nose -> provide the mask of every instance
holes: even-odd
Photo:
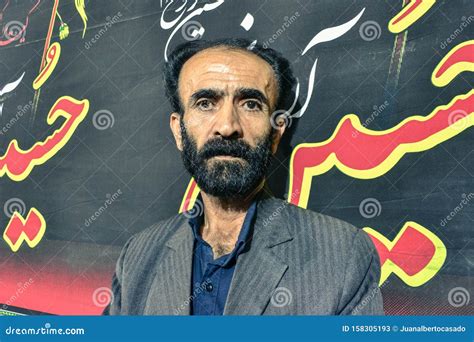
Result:
[[[213,136],[220,136],[223,138],[230,138],[235,139],[242,138],[243,134],[242,126],[241,125],[239,115],[232,102],[233,101],[229,101],[222,106],[217,114],[213,132]]]

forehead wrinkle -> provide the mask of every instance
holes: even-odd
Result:
[[[249,71],[245,68],[235,67],[230,67],[226,66],[223,68],[220,67],[221,64],[218,64],[215,68],[215,70],[212,70],[212,66],[207,69],[200,72],[197,76],[206,76],[218,78],[226,78],[234,80],[241,79],[249,78],[249,79],[253,80],[257,79],[256,74]],[[221,70],[225,68],[225,71]],[[268,80],[265,82],[269,83]]]
[[[248,70],[248,66],[252,66],[256,67],[261,71],[263,67],[271,77],[275,78],[274,70],[268,63],[260,57],[247,51],[243,51],[236,49],[228,49],[221,47],[213,47],[199,52],[190,58],[183,66],[181,73],[187,69],[193,64],[204,64],[205,71],[201,72],[201,74],[215,72],[221,74],[223,73],[241,75],[253,77],[256,75]],[[242,55],[238,59],[240,63],[235,65],[235,55]],[[208,61],[214,57],[218,57],[218,61]],[[200,68],[193,68],[193,70],[199,70],[204,68],[201,65]]]

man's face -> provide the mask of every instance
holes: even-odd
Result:
[[[275,153],[285,127],[273,130],[269,119],[277,101],[277,83],[271,66],[259,57],[249,52],[222,48],[213,48],[202,51],[191,58],[183,65],[179,80],[179,94],[184,112],[183,116],[173,112],[170,119],[170,124],[178,146],[181,151],[185,167],[189,171],[203,191],[214,196],[228,198],[243,197],[253,190],[263,180],[270,161],[271,155]]]

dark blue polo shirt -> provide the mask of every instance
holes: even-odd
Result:
[[[251,238],[253,222],[254,220],[258,195],[249,208],[245,218],[235,246],[233,250],[230,254],[224,255],[214,260],[212,248],[207,242],[202,239],[200,232],[200,228],[204,218],[204,213],[199,216],[190,218],[189,222],[194,234],[194,250],[192,272],[191,315],[222,315],[236,264],[237,256],[244,251],[246,244]],[[202,204],[202,200],[199,194],[199,199]],[[200,212],[195,209],[191,212]]]

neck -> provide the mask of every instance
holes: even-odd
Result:
[[[204,206],[204,221],[201,230],[201,237],[212,247],[215,258],[230,253],[233,249],[237,240],[247,212],[255,197],[264,185],[264,180],[249,194],[242,198],[231,199],[212,196],[201,191],[201,195]]]

